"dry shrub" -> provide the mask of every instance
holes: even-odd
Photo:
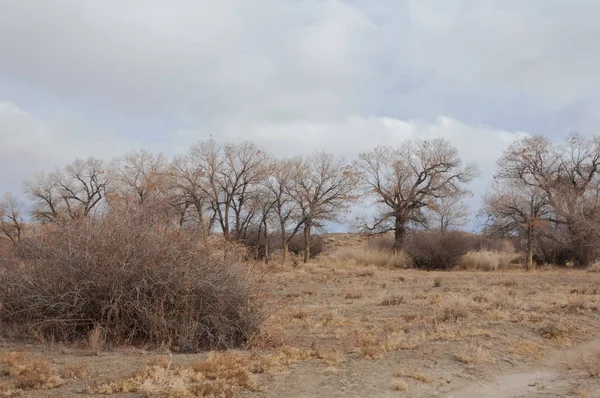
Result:
[[[139,211],[113,211],[101,218],[89,218],[56,226],[56,232],[32,243],[24,259],[14,263],[10,271],[0,275],[0,321],[6,325],[18,325],[51,339],[67,341],[90,339],[90,345],[98,347],[97,340],[101,337],[112,343],[171,343],[202,348],[220,348],[238,346],[245,343],[248,337],[257,331],[261,322],[261,311],[257,300],[253,274],[241,260],[241,252],[217,239],[208,240],[193,231],[183,231],[156,222],[150,213]]]
[[[359,285],[353,284],[352,285],[348,285],[344,287],[343,292],[344,298],[349,299],[359,299],[363,297],[363,293],[362,289]]]
[[[469,317],[470,311],[470,307],[467,298],[460,296],[450,295],[452,296],[447,296],[436,311],[435,316],[435,321],[440,322],[447,322],[451,323],[460,321]]]
[[[462,256],[468,252],[472,245],[471,236],[463,232],[457,231],[450,231],[443,233],[431,231],[414,232],[407,237],[404,243],[404,250],[411,260],[413,265],[418,268],[431,269],[449,269],[458,264]]]
[[[537,329],[537,332],[543,337],[547,339],[560,340],[568,337],[574,330],[574,326],[570,323],[561,319],[555,321],[548,321],[542,326]]]
[[[346,248],[342,248],[336,251],[335,258],[340,261],[348,262],[353,261],[358,265],[386,267],[391,268],[407,268],[410,266],[410,262],[406,255],[402,252],[396,252],[389,250],[385,250],[367,247],[348,247]]]
[[[385,298],[381,301],[380,305],[385,306],[394,306],[399,305],[404,302],[404,297],[399,295],[392,295]]]
[[[471,345],[464,348],[456,355],[456,359],[461,362],[470,366],[479,365],[486,363],[493,362],[494,360],[487,350],[486,350],[481,346],[478,346]]]
[[[133,377],[91,387],[88,392],[97,394],[138,393],[150,397],[207,397],[234,398],[239,390],[258,391],[258,386],[251,373],[253,365],[249,359],[241,355],[223,354],[210,355],[207,361],[187,366],[175,365],[166,360],[152,361],[137,372]]]
[[[325,239],[320,235],[311,235],[310,240],[310,254],[311,258],[315,257],[322,253],[325,248]],[[304,252],[304,235],[296,235],[288,242],[288,248],[289,252],[299,255]]]
[[[600,351],[596,351],[596,352],[590,355],[583,357],[579,358],[577,362],[569,364],[569,368],[574,369],[580,370],[585,372],[587,376],[595,378],[600,378]]]
[[[542,344],[529,340],[520,340],[512,343],[512,348],[511,352],[520,356],[525,357],[530,357],[539,360],[543,359],[546,348]]]
[[[463,269],[489,271],[494,271],[507,268],[520,255],[509,252],[485,251],[470,251],[461,257],[458,266]]]
[[[62,373],[63,378],[67,379],[80,380],[87,379],[90,375],[90,368],[88,364],[84,363],[73,363],[65,366]]]
[[[432,380],[421,372],[418,368],[413,368],[415,369],[402,369],[395,374],[396,377],[403,377],[410,378],[414,380],[422,382],[427,384],[432,382]]]
[[[408,385],[405,380],[396,380],[392,382],[392,389],[398,391],[404,391],[404,392],[408,391],[409,386]]]
[[[51,389],[56,388],[66,383],[58,374],[55,369],[51,368],[47,362],[36,358],[32,358],[26,354],[21,352],[3,353],[0,357],[0,365],[3,369],[2,373],[6,375],[14,377],[15,381],[15,388],[30,390],[45,389]]]

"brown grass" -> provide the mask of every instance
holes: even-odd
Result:
[[[596,378],[600,378],[600,350],[589,355],[581,357],[575,362],[570,363],[569,366],[570,369],[574,369],[582,371],[589,377]]]
[[[487,363],[494,362],[494,358],[490,355],[489,351],[485,349],[479,345],[470,345],[463,348],[460,352],[456,354],[456,359],[462,363],[471,366],[479,365]]]
[[[392,383],[392,389],[397,391],[401,391],[405,392],[408,391],[409,387],[405,380],[394,380]]]
[[[56,388],[65,383],[56,370],[50,367],[47,362],[36,358],[33,358],[26,354],[21,352],[10,352],[4,353],[0,356],[0,366],[4,374],[14,378],[14,386],[19,389],[29,390],[48,389]]]
[[[64,367],[62,373],[62,377],[66,379],[79,380],[83,380],[88,378],[91,372],[90,367],[87,363],[79,362],[75,363],[69,364]]]
[[[410,267],[410,261],[406,255],[402,252],[394,252],[390,250],[366,247],[347,247],[338,249],[333,255],[333,258],[339,262],[343,262],[347,264],[353,264],[367,266],[371,266],[391,268],[406,268]]]
[[[402,369],[397,372],[396,372],[395,376],[399,377],[403,377],[410,378],[417,381],[428,384],[432,382],[432,380],[428,377],[423,374],[418,368],[413,368],[415,369]]]
[[[519,258],[518,254],[510,252],[486,251],[471,251],[462,256],[459,262],[458,267],[462,269],[488,271],[494,271],[508,268],[512,262]]]

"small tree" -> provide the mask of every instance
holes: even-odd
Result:
[[[483,213],[487,216],[488,227],[492,233],[498,233],[503,236],[514,235],[525,239],[526,263],[528,269],[533,269],[533,248],[541,231],[546,227],[552,215],[551,209],[546,196],[542,190],[521,184],[517,181],[498,181],[484,199]]]
[[[372,224],[365,223],[362,229],[373,232],[395,231],[394,249],[401,249],[409,223],[426,224],[425,210],[434,207],[442,198],[458,198],[466,192],[465,184],[471,181],[476,174],[476,167],[472,165],[463,166],[457,150],[446,140],[440,138],[435,140],[407,141],[397,147],[381,146],[370,151],[360,154],[355,166],[361,173],[362,182],[366,194],[374,196],[379,210]]]
[[[294,181],[296,167],[294,161],[285,160],[283,161],[275,160],[271,163],[269,176],[264,183],[268,191],[272,201],[273,211],[276,217],[278,223],[281,242],[283,252],[282,263],[286,262],[288,255],[288,247],[290,242],[301,228],[305,221],[303,217],[299,204],[290,193],[293,192],[292,185]]]
[[[343,158],[337,158],[333,155],[325,152],[317,152],[308,157],[300,157],[293,160],[294,176],[289,188],[289,193],[300,209],[303,221],[304,243],[304,263],[308,262],[310,258],[310,245],[312,228],[322,227],[324,222],[340,221],[342,215],[356,199],[354,194],[358,180],[358,175],[352,167],[346,164]]]
[[[426,211],[427,227],[430,229],[438,230],[443,234],[450,230],[465,226],[469,220],[469,209],[461,196],[442,197],[439,201],[432,203]]]
[[[0,231],[4,233],[11,241],[15,245],[21,242],[24,229],[25,229],[25,223],[23,217],[23,204],[11,193],[7,192],[0,201]]]

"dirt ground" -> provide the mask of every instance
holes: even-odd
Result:
[[[581,270],[547,269],[526,272],[519,270],[488,272],[462,271],[436,272],[363,266],[325,256],[314,263],[297,267],[277,266],[264,270],[262,283],[269,306],[269,318],[262,333],[254,338],[250,350],[224,353],[178,354],[167,350],[122,348],[103,350],[46,343],[27,344],[0,340],[0,350],[4,356],[0,369],[0,396],[58,397],[106,395],[127,397],[142,396],[181,397],[194,396],[295,397],[600,397],[600,273]],[[37,358],[49,365],[36,373],[50,372],[45,382],[17,388],[19,361],[30,363]]]

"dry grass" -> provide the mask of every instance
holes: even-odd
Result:
[[[518,355],[522,357],[531,358],[538,360],[543,359],[546,348],[544,345],[530,340],[519,340],[511,343],[512,348],[511,352]]]
[[[491,355],[488,350],[479,345],[470,345],[463,348],[460,352],[456,354],[456,359],[462,363],[470,366],[474,366],[492,362],[494,362],[494,359]]]
[[[394,306],[399,305],[404,302],[404,297],[399,295],[390,295],[382,300],[379,305],[386,306]]]
[[[172,364],[170,360],[163,359],[153,360],[141,369],[132,377],[91,387],[88,392],[96,394],[138,393],[145,396],[174,397],[235,397],[239,390],[259,391],[259,387],[251,373],[264,370],[257,366],[245,356],[232,354],[213,354],[205,361],[185,366]]]
[[[462,269],[488,271],[494,271],[508,268],[512,262],[519,258],[518,254],[510,252],[486,251],[470,251],[461,257],[458,267]]]
[[[396,380],[392,382],[392,389],[398,391],[400,391],[407,392],[409,387],[406,381],[402,380]]]
[[[589,377],[596,378],[600,378],[600,351],[596,351],[596,352],[586,356],[581,357],[575,362],[569,363],[569,368],[582,371]]]
[[[428,377],[423,374],[418,368],[413,368],[415,369],[402,369],[395,374],[396,377],[401,377],[410,378],[417,381],[428,384],[432,382],[432,380]]]
[[[350,284],[352,285],[345,286],[343,290],[343,294],[344,298],[349,299],[358,299],[362,298],[364,294],[362,289],[359,285],[355,284]]]
[[[21,352],[10,352],[4,353],[0,356],[0,372],[8,376],[14,377],[14,387],[18,389],[28,390],[51,389],[57,388],[65,383],[56,370],[51,367],[47,362],[36,358],[33,358],[26,354]]]
[[[393,268],[406,268],[410,267],[410,259],[402,252],[396,252],[389,250],[377,248],[363,247],[347,247],[338,249],[333,255],[335,261],[366,266],[371,266]]]
[[[79,362],[75,363],[69,364],[64,367],[62,373],[62,377],[66,379],[77,380],[83,380],[89,377],[91,372],[90,367],[87,363]]]

